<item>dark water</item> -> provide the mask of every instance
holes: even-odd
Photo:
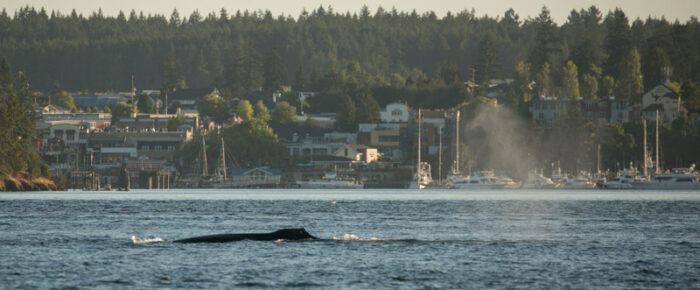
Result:
[[[0,288],[231,288],[248,287],[293,288],[526,288],[662,288],[667,289],[700,288],[700,192],[528,192],[524,191],[463,193],[439,191],[416,192],[402,191],[285,191],[190,191],[110,193],[60,193],[0,194]],[[248,241],[222,244],[174,244],[167,241],[203,234],[242,232],[267,232],[286,227],[303,227],[323,241],[265,242]]]

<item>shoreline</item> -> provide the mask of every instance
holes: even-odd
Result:
[[[16,174],[17,175],[10,175],[0,176],[0,191],[5,192],[18,192],[41,191],[55,191],[59,190],[59,186],[57,186],[55,181],[49,178],[45,177],[39,177],[31,178]]]

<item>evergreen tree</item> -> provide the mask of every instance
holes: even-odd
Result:
[[[563,75],[562,84],[562,96],[575,98],[581,95],[579,88],[578,74],[578,70],[576,66],[572,61],[568,61],[564,67],[562,67],[562,77]]]
[[[178,89],[185,88],[186,86],[184,79],[178,71],[176,61],[175,53],[173,45],[171,44],[169,52],[164,61],[163,66],[163,79],[164,81],[163,86],[163,90],[167,93],[171,93]]]
[[[621,69],[619,65],[630,51],[633,48],[631,32],[627,17],[623,11],[618,8],[606,17],[607,32],[604,46],[609,56],[605,62],[604,69],[605,73],[615,79],[619,79]]]
[[[364,89],[360,94],[356,102],[356,112],[355,121],[358,123],[372,123],[380,121],[380,108],[376,100],[372,97],[371,93],[368,89]]]
[[[243,98],[246,92],[243,77],[244,79],[244,69],[242,62],[244,58],[242,44],[243,40],[239,35],[235,40],[229,61],[224,68],[224,84],[222,84],[223,92],[224,96],[229,99],[236,98]]]
[[[263,92],[265,96],[271,96],[275,92],[280,91],[282,87],[286,81],[286,74],[287,69],[284,60],[277,49],[275,48],[270,51],[270,52],[268,57],[265,62],[264,67],[264,71],[263,76],[264,80],[263,87]]]
[[[663,83],[666,81],[667,75],[665,74],[665,70],[670,69],[670,61],[668,56],[665,52],[661,47],[655,47],[651,49],[649,54],[646,58],[646,62],[643,66],[644,71],[644,75],[643,82],[645,87],[650,88]]]
[[[440,68],[439,72],[440,78],[444,83],[445,84],[451,84],[456,83],[461,81],[461,76],[459,70],[459,69],[456,64],[450,63],[444,63]]]
[[[640,98],[643,91],[643,86],[641,76],[641,68],[639,55],[636,48],[632,48],[628,53],[621,61],[619,65],[619,78],[617,81],[615,88],[615,96],[618,98],[629,100],[634,103],[642,102]]]
[[[308,83],[309,82],[305,73],[303,69],[303,65],[301,64],[300,64],[295,75],[295,83],[293,89],[295,91],[300,92],[305,91],[306,87]]]
[[[344,132],[353,132],[357,131],[356,110],[355,104],[351,98],[347,95],[343,95],[341,99],[336,117],[336,128]]]
[[[534,21],[534,25],[536,26],[536,34],[532,50],[528,58],[528,62],[531,64],[533,69],[536,69],[544,67],[545,63],[551,63],[553,54],[561,51],[560,44],[560,40],[557,35],[557,27],[553,20],[547,7],[543,6],[539,15]]]
[[[147,114],[151,114],[155,113],[155,110],[154,103],[151,97],[144,93],[142,93],[139,97],[137,101],[137,107],[139,112]]]
[[[477,81],[480,87],[484,88],[488,86],[488,82],[492,77],[496,76],[498,70],[497,49],[495,46],[492,34],[486,34],[481,42],[479,50],[479,59],[478,64],[476,69],[478,77]]]
[[[251,37],[245,43],[242,56],[239,59],[238,65],[240,65],[242,70],[241,83],[246,96],[250,96],[253,92],[258,90],[261,86],[261,79],[259,58],[260,58],[254,41]]]

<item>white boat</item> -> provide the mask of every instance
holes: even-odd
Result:
[[[418,168],[415,173],[412,180],[409,184],[409,189],[425,189],[428,185],[432,183],[431,170],[430,165],[426,162],[421,162],[418,166]]]
[[[546,177],[539,173],[530,173],[526,181],[523,183],[522,188],[527,189],[553,189],[557,186],[551,179]]]
[[[584,177],[580,177],[572,178],[566,177],[561,182],[560,181],[559,188],[566,189],[592,189],[596,187],[596,184],[590,181],[592,180],[589,179]]]
[[[296,185],[300,188],[311,189],[359,189],[363,188],[363,184],[359,182],[352,178],[339,176],[335,173],[326,173],[322,178],[318,179],[313,179],[300,181],[296,181]]]
[[[476,190],[481,189],[493,189],[514,188],[519,185],[511,179],[498,177],[491,171],[479,171],[469,176],[465,176],[455,172],[448,176],[448,186],[452,189],[472,189]]]
[[[603,184],[603,188],[608,189],[627,189],[632,188],[632,183],[635,182],[642,181],[642,179],[638,176],[638,172],[633,169],[625,170],[621,172],[615,177],[607,181]]]
[[[696,189],[700,189],[700,174],[694,172],[694,165],[689,168],[675,168],[670,172],[658,175],[650,180],[636,181],[631,182],[631,187],[635,189],[656,189],[660,190],[683,189],[689,190]]]

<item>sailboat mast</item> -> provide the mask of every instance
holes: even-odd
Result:
[[[224,139],[222,135],[221,140],[222,149],[221,152],[221,159],[223,170],[223,180],[226,181],[227,179],[226,165],[225,156],[225,152]]]
[[[643,149],[644,153],[643,154],[643,174],[646,178],[647,174],[647,136],[646,123],[646,119],[643,119]]]
[[[418,109],[418,149],[417,162],[418,160],[417,167],[417,171],[419,176],[420,176],[422,172],[421,163],[421,111],[422,110]]]
[[[202,137],[202,145],[203,163],[203,168],[202,175],[204,176],[208,176],[208,168],[207,159],[206,148],[205,139],[203,135]]]
[[[455,167],[456,174],[460,172],[459,167],[459,153],[460,141],[459,136],[460,128],[459,130],[460,117],[460,113],[459,109],[456,113],[456,125],[455,144],[456,148]]]
[[[656,174],[660,174],[659,154],[659,113],[657,109],[656,114],[656,148],[655,152],[656,158]]]
[[[441,184],[442,180],[441,172],[442,166],[442,126],[440,126],[439,129],[439,155],[438,180]]]

